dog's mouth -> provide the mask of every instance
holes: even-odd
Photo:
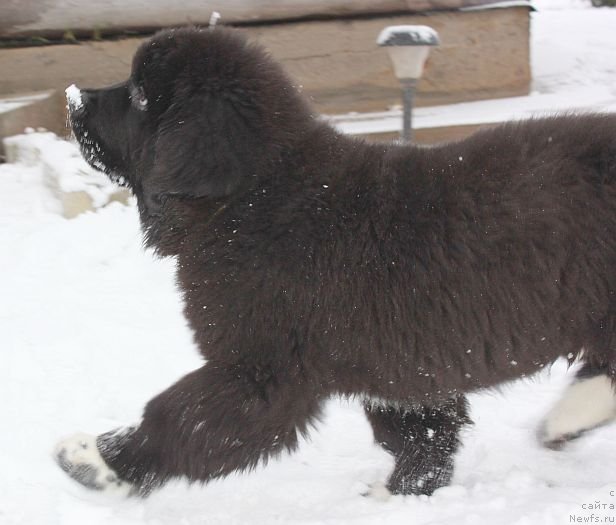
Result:
[[[115,168],[113,163],[107,161],[107,155],[101,141],[93,130],[88,128],[87,121],[87,99],[84,94],[76,85],[72,84],[65,91],[67,102],[68,120],[72,130],[73,135],[79,145],[81,153],[85,161],[93,168],[103,173],[109,177],[112,182],[122,187],[130,187],[127,178],[123,175]]]

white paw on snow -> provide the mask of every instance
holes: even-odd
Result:
[[[560,399],[547,415],[541,425],[538,433],[540,441],[548,448],[558,449],[566,442],[576,438],[587,431],[612,421],[616,416],[616,396],[610,379],[605,375],[600,375],[589,378],[578,380],[571,384]]]
[[[370,485],[368,490],[364,493],[362,495],[366,497],[369,497],[377,501],[385,502],[391,498],[392,494],[383,482],[377,482]]]
[[[83,433],[77,433],[59,442],[55,447],[54,456],[60,467],[72,478],[88,488],[127,496],[131,491],[131,484],[121,480],[113,470],[105,463],[98,450],[96,443],[96,436]]]

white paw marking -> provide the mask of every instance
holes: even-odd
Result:
[[[551,448],[557,448],[566,441],[574,438],[586,431],[609,422],[616,417],[616,394],[612,386],[611,379],[604,375],[600,375],[590,378],[578,380],[571,384],[560,399],[547,415],[542,424],[539,431],[539,437],[543,444]]]
[[[55,447],[54,456],[58,464],[69,476],[88,488],[127,496],[131,491],[131,484],[119,479],[115,472],[105,463],[98,450],[96,443],[96,436],[83,433],[77,433],[59,442]]]

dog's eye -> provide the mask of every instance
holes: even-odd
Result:
[[[148,101],[142,88],[140,87],[136,87],[132,90],[131,97],[131,102],[133,106],[137,109],[142,111],[147,109]]]

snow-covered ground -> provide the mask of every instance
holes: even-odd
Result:
[[[466,433],[453,484],[428,497],[395,497],[383,502],[361,496],[369,484],[385,478],[392,460],[373,443],[368,425],[357,405],[332,399],[323,422],[298,452],[249,475],[235,476],[202,487],[173,483],[144,500],[112,500],[78,486],[55,466],[50,453],[56,440],[77,430],[96,433],[137,420],[145,401],[199,364],[174,283],[172,260],[158,260],[142,250],[136,208],[115,203],[69,221],[59,216],[59,205],[44,182],[41,166],[16,163],[0,165],[0,327],[1,340],[0,391],[2,422],[0,437],[0,524],[127,525],[270,523],[318,524],[555,524],[586,522],[616,522],[616,475],[616,426],[602,428],[558,453],[540,448],[533,435],[538,421],[570,378],[562,362],[535,379],[507,386],[501,391],[471,396],[474,425]],[[532,19],[535,91],[570,98],[573,107],[580,88],[616,94],[616,9],[591,9],[574,0],[544,2]]]

